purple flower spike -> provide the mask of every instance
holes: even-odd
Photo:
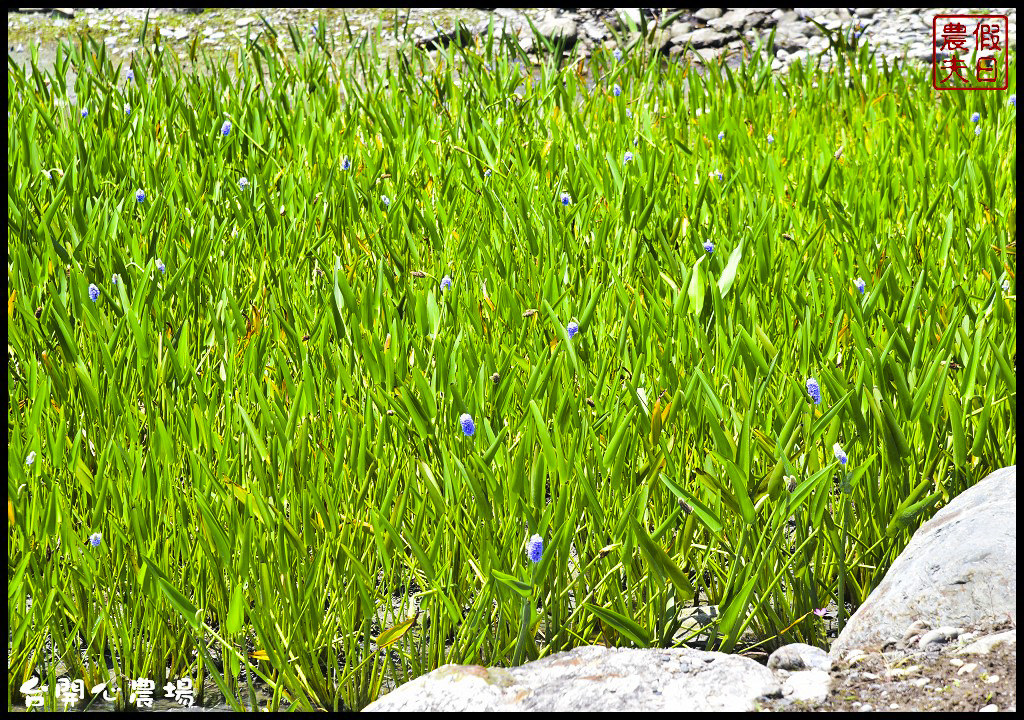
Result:
[[[527,555],[530,561],[535,564],[541,561],[543,553],[543,539],[540,535],[534,534],[529,540],[527,546]]]
[[[806,383],[808,394],[816,405],[821,403],[820,386],[814,377],[808,379]]]

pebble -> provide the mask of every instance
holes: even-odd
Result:
[[[968,663],[960,667],[956,674],[961,675],[971,673],[978,667],[977,663]]]
[[[912,665],[905,668],[893,668],[885,671],[885,676],[890,678],[905,677],[914,673],[920,670],[920,665]]]
[[[1016,629],[1010,631],[989,635],[978,639],[962,648],[957,651],[958,655],[975,654],[987,654],[996,647],[1005,644],[1016,644]],[[961,636],[961,641],[967,636]]]
[[[998,712],[999,710],[998,706],[994,704],[990,704],[980,708],[979,712]]]
[[[943,645],[957,638],[962,631],[963,633],[963,628],[944,626],[930,631],[922,635],[919,641],[920,648],[925,649],[932,645]]]

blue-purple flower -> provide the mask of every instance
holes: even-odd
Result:
[[[351,162],[349,157],[345,156],[342,161],[341,166],[341,170],[346,171],[351,168]]]
[[[766,140],[767,144],[773,144],[774,142],[774,138],[772,134],[768,134]]]
[[[806,385],[808,393],[810,397],[816,405],[821,403],[820,387],[816,379],[812,377],[807,380]]]
[[[129,81],[134,81],[135,77],[132,69],[130,68],[129,67],[126,74],[128,82]]]
[[[848,463],[848,459],[847,455],[838,442],[836,442],[833,447],[833,451],[836,458],[840,463],[841,465],[845,465]]]
[[[463,432],[467,437],[472,437],[475,431],[475,425],[472,417],[469,413],[464,413],[460,416],[459,421]]]
[[[617,48],[613,51],[613,55],[616,61],[620,61],[622,57],[622,53],[621,49]]]
[[[860,293],[860,294],[864,294],[866,285],[865,281],[860,277],[855,279],[854,283]]]
[[[567,334],[570,339],[574,337],[579,331],[579,324],[575,321],[570,321],[567,327]]]
[[[627,118],[632,118],[633,114],[630,108],[627,107],[625,110],[625,115],[626,113]]]
[[[982,134],[982,130],[979,124],[975,129],[975,135],[978,136]]]
[[[112,274],[111,281],[111,283],[115,285],[118,284],[119,280],[119,275],[115,273],[116,274]]]
[[[131,113],[131,108],[129,104],[125,103],[123,107],[125,115],[130,115]]]
[[[624,157],[624,164],[627,164],[633,160],[634,156],[632,152],[628,151],[626,151]]]
[[[156,261],[156,266],[158,270],[162,273],[165,273],[166,269],[165,265],[161,259],[157,258]]]
[[[88,289],[88,293],[90,298],[94,303],[98,300],[100,293],[99,288],[94,284],[90,284]]]
[[[449,275],[445,275],[440,282],[440,288],[442,292],[450,288],[452,284],[452,280]]]
[[[144,202],[146,198],[145,192],[141,189],[136,189],[135,197],[138,203]]]
[[[612,90],[613,94],[616,98],[620,96],[622,91],[620,86],[616,83],[617,84],[613,84],[613,88]]]
[[[232,129],[232,125],[230,121],[225,121],[222,126],[221,131],[222,136],[228,136]]]
[[[238,184],[239,188],[244,191],[249,185],[249,182],[246,177],[239,178]]]
[[[723,140],[725,136],[725,134],[724,130],[719,132],[718,137],[719,140]]]
[[[86,108],[82,108],[81,112],[81,116],[83,119],[87,117],[89,113],[88,109]]]
[[[535,534],[527,541],[527,556],[530,562],[537,564],[541,561],[543,553],[543,539],[539,534]]]
[[[976,124],[979,123],[980,119],[980,113],[976,111],[976,112],[972,113],[970,117],[971,122]]]
[[[565,206],[570,205],[572,201],[571,197],[568,192],[562,192],[560,198],[561,203]]]
[[[99,547],[102,541],[102,533],[94,533],[90,535],[88,541],[92,547]]]
[[[1014,107],[1016,106],[1016,98],[1015,94],[1012,94],[1008,100],[1008,104]]]
[[[484,178],[488,178],[491,176],[492,172],[490,168],[485,169],[485,170],[483,174]]]
[[[706,240],[703,244],[703,247],[708,254],[713,253],[714,248],[714,244],[710,240]]]
[[[30,451],[26,457],[25,462],[26,465],[32,465],[36,458],[36,451]]]
[[[382,201],[386,208],[390,206],[391,200],[386,195],[382,195],[381,197],[381,201]]]

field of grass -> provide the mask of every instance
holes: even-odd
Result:
[[[687,605],[718,605],[707,646],[733,652],[754,636],[763,650],[788,642],[826,643],[817,610],[838,602],[839,620],[876,585],[917,526],[945,502],[1016,456],[1015,313],[1016,109],[1009,92],[935,93],[927,69],[881,67],[864,47],[842,50],[830,70],[799,65],[779,76],[756,51],[740,69],[703,73],[634,52],[530,67],[496,39],[379,66],[371,43],[333,45],[296,28],[276,36],[298,59],[285,59],[271,37],[193,73],[156,51],[115,67],[95,40],[61,53],[51,75],[8,67],[8,707],[24,703],[18,689],[34,674],[52,689],[60,675],[126,688],[132,678],[211,680],[235,709],[260,685],[271,708],[362,708],[385,689],[449,662],[509,665],[587,643],[664,647],[690,639],[679,632]],[[57,81],[75,63],[77,106]]]

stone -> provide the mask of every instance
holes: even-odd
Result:
[[[595,22],[589,21],[582,24],[584,34],[592,40],[596,42],[599,42],[604,39],[607,33],[606,29],[597,23]]]
[[[550,42],[556,42],[560,37],[564,37],[567,48],[575,45],[578,38],[578,28],[576,22],[566,17],[562,17],[548,16],[536,25],[538,32]]]
[[[655,50],[662,53],[667,52],[673,44],[671,31],[667,29],[656,29],[650,34],[649,45]]]
[[[511,668],[447,665],[401,686],[369,705],[365,711],[521,711],[588,712],[627,711],[652,712],[673,710],[742,712],[754,710],[759,697],[778,696],[782,690],[772,671],[753,660],[741,656],[687,649],[648,650],[586,646]]]
[[[472,45],[473,41],[473,36],[470,30],[464,25],[460,24],[456,29],[448,30],[442,30],[438,32],[430,32],[416,42],[417,46],[429,50],[447,46],[453,43],[460,47]]]
[[[638,8],[614,8],[614,14],[617,22],[617,26],[621,29],[631,29],[640,27],[642,20],[642,11]]]
[[[697,49],[721,47],[738,36],[736,32],[723,33],[708,28],[704,28],[694,32],[689,35],[688,41]]]
[[[966,655],[977,654],[982,655],[987,654],[997,647],[1005,644],[1007,645],[1016,645],[1016,629],[1008,631],[986,636],[976,640],[957,651],[957,655]]]
[[[1013,466],[997,470],[955,498],[919,528],[879,585],[853,615],[829,650],[832,657],[841,657],[852,648],[875,650],[890,636],[899,637],[914,620],[924,618],[937,626],[969,627],[1016,618],[1016,470]]]
[[[708,26],[718,31],[735,30],[741,30],[744,26],[744,21],[747,11],[741,8],[726,12],[717,18],[711,19],[707,21]]]
[[[793,643],[779,648],[772,653],[768,660],[768,668],[773,669],[779,669],[791,671],[818,670],[829,672],[831,665],[831,661],[826,650],[802,643]]]
[[[930,625],[926,621],[918,619],[913,622],[907,629],[902,636],[902,640],[907,643],[911,642],[913,638],[918,637],[926,632],[930,629]]]
[[[783,682],[782,691],[783,697],[795,701],[811,703],[821,703],[827,698],[831,687],[831,678],[828,672],[823,670],[806,670],[793,673]]]
[[[752,28],[758,27],[765,23],[768,17],[767,13],[746,9],[735,9],[727,12],[718,18],[709,20],[707,24],[712,28],[721,32],[732,30],[748,30]]]
[[[724,12],[719,8],[701,8],[694,13],[694,17],[705,22],[721,17]]]
[[[937,646],[946,644],[952,640],[956,639],[963,630],[962,628],[956,628],[955,627],[942,627],[929,631],[921,636],[919,642],[919,646],[923,649],[927,649],[931,646]]]

